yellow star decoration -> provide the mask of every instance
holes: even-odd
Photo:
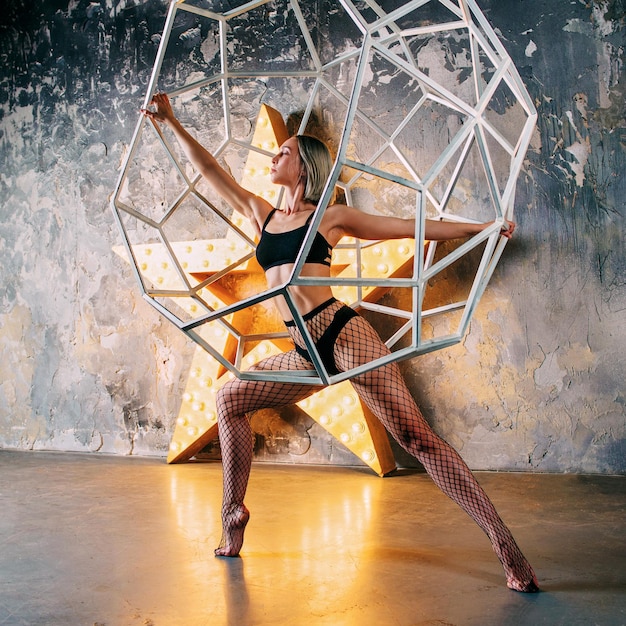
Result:
[[[379,475],[384,476],[396,468],[387,434],[380,422],[366,410],[348,380],[318,391],[297,405]],[[167,459],[168,463],[177,463],[189,460],[217,436],[216,393],[233,375],[199,345],[195,351]],[[212,276],[230,262],[229,257],[240,258],[247,252],[245,243],[230,231],[225,238],[173,243],[172,247],[185,272],[199,283]],[[207,285],[199,295],[215,310],[267,289],[262,269],[253,257],[216,281]],[[414,255],[414,240],[381,241],[360,251],[364,274],[385,277],[405,277],[411,275]],[[275,309],[268,301],[228,316],[227,321],[244,334],[259,334],[283,331],[284,327]],[[142,274],[156,285],[169,284],[176,280],[167,251],[162,244],[133,245],[133,251]],[[288,136],[286,127],[279,113],[264,105],[259,115],[253,138],[254,146],[273,153]],[[270,158],[251,150],[240,184],[272,202],[276,200],[276,191],[269,179]],[[288,338],[258,341],[243,357],[241,364],[247,368],[262,359],[294,347]],[[231,363],[235,359],[236,341],[222,326],[215,324],[202,333],[204,338]],[[337,247],[333,252],[333,275],[341,277],[354,277],[354,249]],[[333,287],[334,296],[345,302],[356,302],[358,287],[350,286]],[[367,286],[362,288],[362,300],[375,302],[388,290]],[[234,215],[234,224],[253,240],[254,234],[247,220]],[[195,314],[195,304],[190,300],[179,305],[189,313]],[[121,247],[114,250],[125,257]]]

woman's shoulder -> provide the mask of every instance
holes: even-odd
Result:
[[[260,232],[263,226],[270,216],[276,209],[267,200],[255,194],[250,201],[250,206],[252,215],[250,216],[256,223]]]
[[[334,246],[346,233],[350,228],[351,224],[355,221],[355,216],[361,212],[345,204],[333,204],[328,206],[324,214],[322,228],[325,232],[326,239]]]
[[[325,212],[325,217],[328,217],[332,219],[341,219],[346,213],[354,209],[345,204],[335,203],[328,206]]]
[[[328,206],[325,213],[325,217],[332,226],[338,226],[346,223],[350,223],[352,220],[357,219],[362,215],[362,212],[351,206],[344,204],[337,203]]]

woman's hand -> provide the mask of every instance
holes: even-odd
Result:
[[[154,106],[154,110],[144,109],[139,110],[147,117],[154,121],[165,123],[170,122],[176,119],[169,99],[167,94],[158,92],[154,94],[150,104]]]
[[[514,222],[507,220],[505,224],[502,225],[501,229],[500,234],[508,239],[512,239],[511,238],[515,229],[516,224]]]

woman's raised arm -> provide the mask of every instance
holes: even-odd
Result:
[[[236,210],[257,224],[259,228],[272,208],[269,203],[240,186],[229,173],[224,170],[210,152],[205,148],[184,128],[174,113],[168,96],[163,93],[158,93],[153,96],[151,103],[155,110],[145,109],[140,109],[144,115],[152,120],[163,124],[170,128],[189,159],[200,174],[213,186],[220,196]]]

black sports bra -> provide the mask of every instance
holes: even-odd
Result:
[[[302,246],[311,219],[314,215],[311,214],[304,225],[293,230],[282,233],[272,233],[266,231],[266,227],[273,215],[277,209],[273,209],[268,216],[263,225],[261,236],[256,248],[256,257],[262,268],[266,271],[272,267],[294,263]],[[306,263],[315,263],[330,266],[331,262],[332,248],[325,238],[317,231],[313,244],[306,259]]]

